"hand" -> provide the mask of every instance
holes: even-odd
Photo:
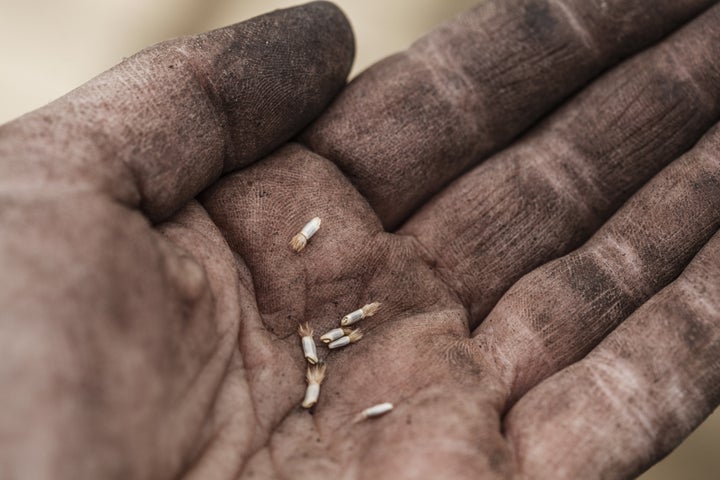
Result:
[[[326,35],[314,58],[319,70],[310,96],[286,78],[276,90],[297,94],[285,105],[307,101],[306,116],[255,107],[241,112],[235,72],[203,68],[218,108],[202,113],[208,98],[186,93],[168,103],[168,84],[156,82],[152,101],[129,103],[128,89],[117,94],[118,102],[90,102],[110,79],[147,78],[118,72],[3,130],[3,296],[3,391],[12,392],[0,435],[11,474],[62,477],[333,478],[612,478],[633,476],[669,451],[720,402],[718,311],[720,304],[720,171],[718,161],[719,71],[712,63],[720,38],[718,6],[691,21],[710,1],[601,2],[488,1],[419,41],[409,51],[379,63],[353,82],[296,144],[288,144],[255,165],[240,169],[283,141],[326,102],[347,70],[348,31],[328,6],[312,6],[335,20],[336,29],[300,28],[307,35]],[[329,371],[313,414],[301,409],[305,366],[295,328],[307,320],[319,333],[336,325],[338,317],[370,301],[382,301],[384,309],[360,325],[367,334],[358,344],[324,355]],[[324,219],[319,233],[299,255],[288,249],[288,240],[313,215]],[[351,426],[352,417],[366,406],[390,400],[397,408],[383,418]],[[112,106],[118,114],[89,121],[98,106]],[[194,201],[189,199],[224,171],[230,173]],[[233,150],[225,152],[217,132],[228,132]],[[253,45],[230,54],[256,56]],[[664,40],[659,39],[686,21],[686,27]],[[255,122],[258,111],[272,119]]]
[[[319,113],[344,84],[354,54],[352,34],[344,16],[329,3],[315,3],[263,16],[238,25],[195,37],[178,39],[147,49],[63,98],[0,128],[0,349],[3,353],[0,365],[0,476],[4,479],[172,478],[208,468],[222,472],[240,467],[256,429],[253,404],[238,346],[238,325],[250,325],[252,304],[240,288],[239,264],[203,208],[193,198],[223,173],[242,168],[283,144]],[[232,446],[229,457],[219,459],[215,448]]]

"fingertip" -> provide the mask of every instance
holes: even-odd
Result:
[[[315,14],[316,21],[324,27],[318,33],[323,34],[329,42],[331,40],[336,40],[336,58],[344,60],[345,72],[345,77],[349,71],[355,55],[355,41],[352,26],[348,18],[342,9],[334,3],[327,1],[316,1],[304,5],[307,9]]]
[[[321,1],[275,11],[208,34],[213,37],[212,42],[226,43],[227,47],[214,61],[208,70],[215,81],[213,87],[221,103],[220,107],[226,115],[233,151],[227,156],[224,171],[230,171],[246,165],[270,152],[289,139],[317,116],[344,85],[354,57],[354,37],[348,20],[340,9],[332,3]],[[262,113],[263,121],[258,121],[258,113]]]

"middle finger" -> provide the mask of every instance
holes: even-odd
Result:
[[[417,238],[429,260],[469,307],[472,326],[480,322],[507,289],[525,273],[567,252],[584,241],[638,188],[668,163],[692,146],[720,115],[720,72],[713,64],[714,54],[720,45],[720,5],[707,12],[663,43],[615,69],[592,85],[516,145],[502,152],[464,176],[431,201],[399,231]]]
[[[710,0],[662,0],[589,2],[585,0],[487,0],[419,40],[408,51],[389,58],[372,67],[349,85],[329,109],[308,132],[304,140],[317,153],[333,161],[349,178],[370,203],[386,227],[394,228],[433,194],[462,172],[503,146],[574,91],[615,62],[655,41],[714,2]]]

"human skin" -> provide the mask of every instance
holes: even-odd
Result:
[[[6,479],[484,478],[629,478],[666,455],[720,403],[720,130],[714,125],[720,117],[720,8],[709,1],[488,0],[425,36],[405,52],[380,62],[343,88],[353,54],[352,35],[342,13],[326,2],[285,10],[201,36],[175,40],[148,49],[46,107],[0,127],[0,350],[0,477]],[[370,301],[383,302],[380,312],[359,324],[366,336],[356,344],[330,353],[318,346],[328,370],[318,403],[311,412],[301,408],[306,366],[296,328],[307,320],[318,335],[336,326],[340,317]],[[314,215],[324,219],[319,232],[299,255],[289,248],[289,240]],[[369,405],[388,401],[396,408],[384,417],[352,425],[353,416]]]

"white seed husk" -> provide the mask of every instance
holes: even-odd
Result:
[[[309,239],[317,232],[319,228],[321,223],[321,219],[319,217],[315,217],[308,222],[301,230],[301,231],[292,238],[290,244],[291,248],[297,253],[301,252],[305,248],[307,244]]]
[[[304,399],[301,405],[305,408],[310,408],[317,403],[319,397],[320,387],[319,383],[311,383],[307,385]]]
[[[387,402],[375,405],[374,405],[364,410],[357,415],[355,419],[354,423],[367,419],[377,417],[385,414],[391,411],[394,407],[392,403]]]
[[[329,343],[328,346],[329,349],[333,349],[340,348],[346,346],[350,344],[350,337],[346,335],[345,335],[340,338]]]
[[[352,312],[346,315],[342,318],[340,322],[342,326],[348,326],[358,322],[359,321],[364,318],[364,314],[362,308]]]
[[[303,408],[311,408],[317,401],[319,396],[320,386],[325,377],[326,369],[326,365],[323,363],[317,365],[309,366],[306,372],[306,380],[308,384],[302,404]]]
[[[320,337],[320,340],[325,343],[330,343],[346,335],[346,332],[341,328],[336,328],[327,332]]]
[[[361,308],[346,315],[342,318],[340,322],[342,326],[348,326],[353,324],[357,322],[362,319],[372,316],[380,309],[382,303],[374,302],[369,304],[365,305]]]
[[[317,352],[316,347],[314,340],[311,336],[303,336],[301,341],[304,355],[308,362],[314,365],[318,362]]]
[[[321,224],[321,219],[318,217],[314,217],[302,228],[300,232],[305,238],[309,240],[319,229]]]

